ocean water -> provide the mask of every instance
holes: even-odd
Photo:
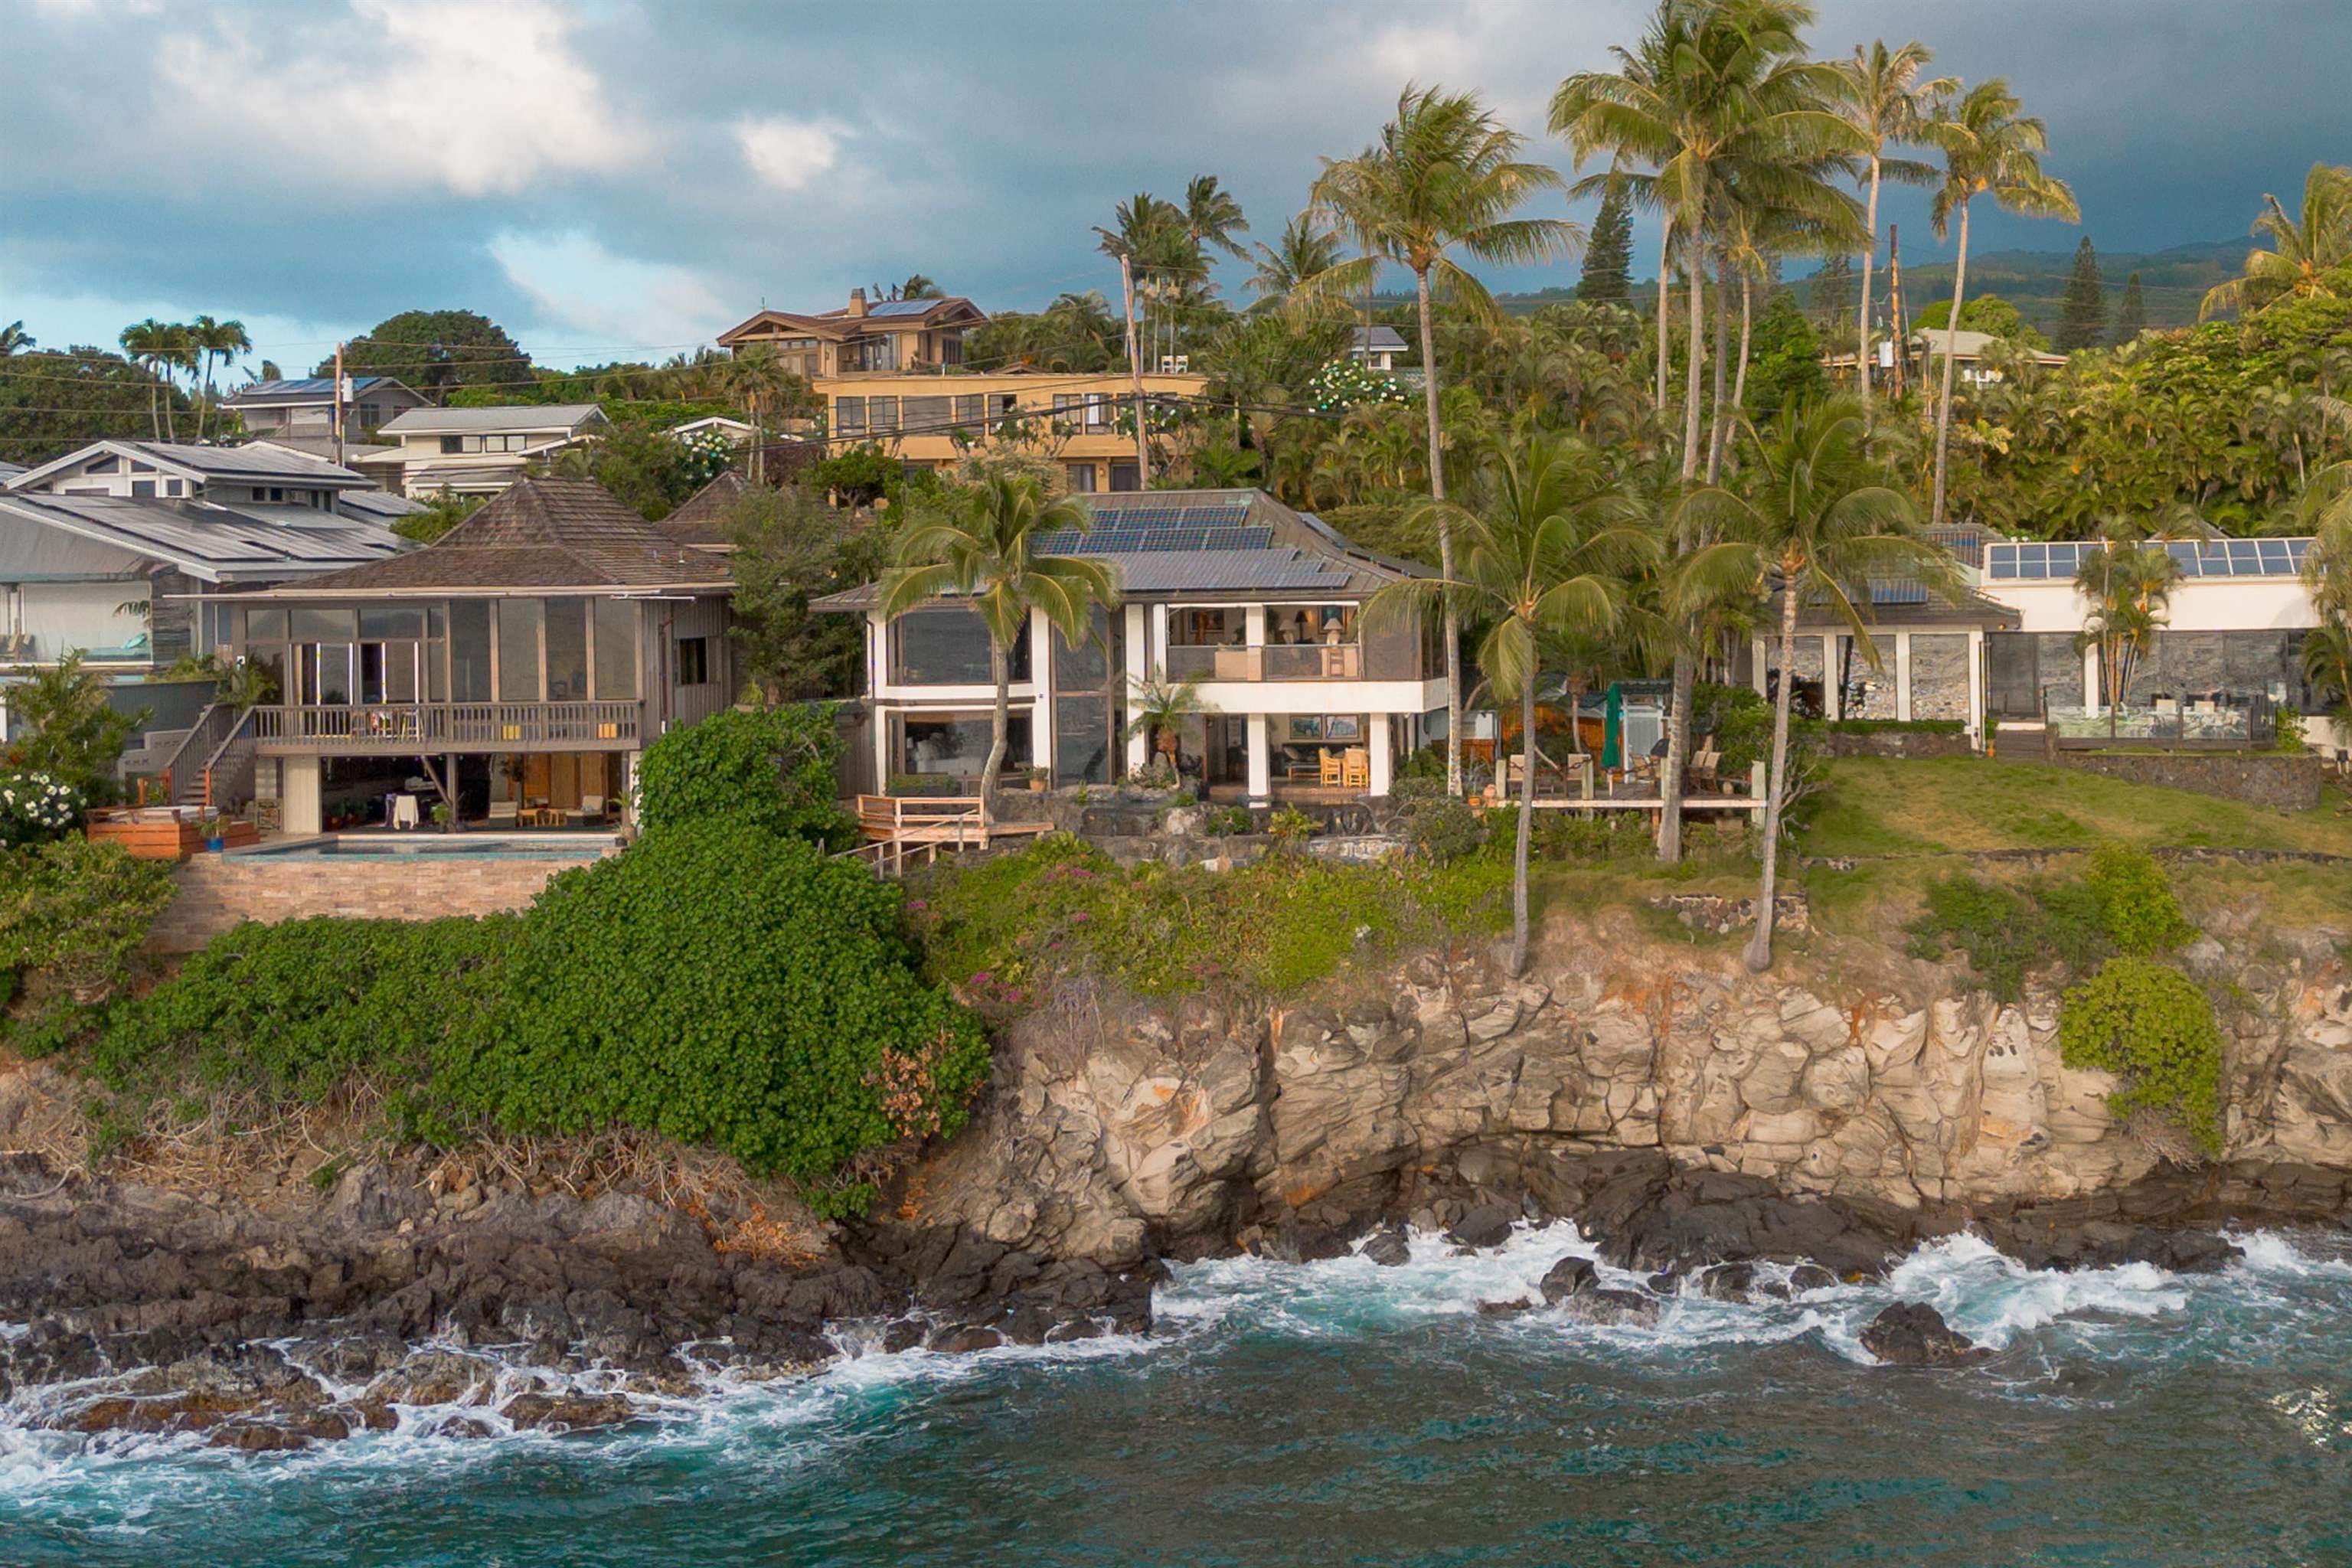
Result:
[[[1579,1326],[1554,1313],[1482,1319],[1477,1302],[1528,1294],[1552,1261],[1592,1250],[1567,1225],[1522,1231],[1495,1254],[1462,1258],[1432,1237],[1396,1269],[1350,1258],[1299,1267],[1242,1259],[1185,1267],[1160,1293],[1151,1335],[960,1358],[859,1353],[814,1380],[726,1387],[609,1435],[436,1436],[451,1411],[404,1410],[401,1429],[289,1456],[233,1457],[178,1439],[74,1437],[37,1428],[50,1393],[21,1394],[0,1412],[0,1563],[17,1564],[2352,1564],[2352,1255],[2326,1238],[2247,1234],[2245,1261],[2221,1275],[2178,1279],[2146,1265],[2068,1275],[2026,1273],[1969,1237],[1921,1249],[1878,1286],[1836,1288],[1758,1307],[1677,1299],[1654,1328]],[[1875,1366],[1856,1334],[1894,1299],[1926,1300],[1995,1353],[1965,1369]]]

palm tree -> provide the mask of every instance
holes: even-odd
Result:
[[[1878,660],[1865,624],[1868,594],[1858,606],[1853,596],[1874,578],[1909,575],[1948,597],[1959,592],[1948,554],[1916,534],[1914,502],[1890,484],[1866,453],[1866,425],[1858,399],[1842,396],[1822,404],[1786,409],[1764,435],[1746,426],[1751,449],[1745,497],[1717,486],[1696,490],[1684,501],[1685,531],[1721,536],[1691,553],[1676,574],[1675,592],[1692,605],[1717,600],[1730,591],[1779,598],[1779,670],[1761,850],[1762,868],[1755,931],[1743,956],[1749,971],[1761,973],[1771,963],[1780,824],[1787,799],[1788,740],[1796,628],[1801,604],[1823,604],[1848,629],[1871,664]]]
[[[208,315],[198,315],[187,329],[203,373],[203,400],[198,408],[197,441],[203,441],[205,416],[212,405],[213,370],[216,361],[222,365],[251,349],[250,339],[239,320],[217,321]]]
[[[2303,674],[2315,697],[2343,733],[2352,734],[2352,626],[2339,614],[2329,614],[2305,634],[2300,658]]]
[[[23,320],[19,319],[0,326],[0,357],[5,357],[31,350],[37,346],[36,339],[25,330]]]
[[[2074,642],[2077,652],[2095,648],[2100,656],[2102,689],[2113,737],[2133,663],[2153,647],[2163,625],[2169,595],[2180,574],[2179,563],[2161,542],[2137,539],[2127,522],[2116,519],[2105,527],[2106,548],[2084,552],[2074,579],[2076,590],[2091,605]]]
[[[2042,171],[2040,159],[2047,148],[2047,132],[2041,119],[2020,115],[2021,103],[2001,79],[1991,79],[1976,86],[1917,128],[1918,138],[1937,147],[1944,154],[1945,169],[1931,207],[1932,228],[1939,239],[1947,235],[1957,215],[1958,233],[1949,328],[1958,330],[1964,300],[1971,200],[1979,195],[1989,195],[1999,207],[2028,216],[2079,221],[2080,211],[2070,187]],[[1947,337],[1938,401],[1931,525],[1939,527],[1945,521],[1950,418],[1954,391],[1955,358]]]
[[[2264,194],[2264,210],[2252,226],[2252,234],[2271,240],[2273,248],[2250,251],[2242,277],[2209,289],[2200,305],[2200,321],[2226,309],[2249,316],[2280,299],[2330,296],[2335,290],[2326,273],[2352,262],[2352,168],[2315,163],[2307,176],[2299,216],[2290,215],[2274,195]]]
[[[1339,237],[1322,225],[1311,211],[1299,213],[1286,222],[1277,243],[1271,247],[1262,243],[1255,245],[1255,261],[1253,273],[1244,287],[1259,297],[1260,305],[1283,305],[1304,280],[1328,270],[1340,259]]]
[[[1857,384],[1866,410],[1871,394],[1871,308],[1877,221],[1882,179],[1919,185],[1934,184],[1936,171],[1926,163],[1886,156],[1886,147],[1912,141],[1937,100],[1958,90],[1958,83],[1952,78],[1920,79],[1933,58],[1931,49],[1916,39],[1891,49],[1882,39],[1855,47],[1853,59],[1841,67],[1843,80],[1839,109],[1864,143],[1868,179],[1857,344]]]
[[[1545,638],[1600,636],[1614,628],[1624,616],[1628,577],[1654,553],[1653,539],[1631,520],[1599,450],[1570,437],[1535,432],[1509,447],[1492,448],[1475,475],[1467,506],[1432,497],[1424,505],[1443,534],[1459,529],[1465,539],[1461,575],[1402,580],[1381,590],[1366,607],[1368,627],[1391,623],[1444,603],[1452,620],[1466,610],[1495,617],[1477,651],[1479,668],[1501,697],[1517,697],[1521,708],[1523,789],[1517,826],[1510,972],[1524,973],[1528,949],[1528,873],[1536,777],[1536,696]]]
[[[945,507],[912,521],[898,545],[896,565],[883,576],[879,610],[886,622],[920,606],[950,597],[968,599],[983,622],[990,638],[994,701],[992,743],[980,782],[983,816],[996,790],[1007,744],[1011,649],[1026,630],[1032,612],[1044,616],[1073,647],[1090,634],[1093,609],[1116,607],[1120,597],[1116,573],[1107,563],[1080,556],[1039,554],[1034,546],[1042,534],[1087,528],[1091,514],[1068,498],[1049,502],[1035,479],[999,473],[951,499]]]
[[[901,300],[913,300],[944,298],[940,286],[929,276],[918,272],[910,275],[898,289],[895,297]]]
[[[1148,756],[1167,755],[1173,773],[1180,747],[1178,728],[1185,718],[1211,711],[1198,693],[1206,678],[1197,674],[1179,681],[1130,679],[1125,734],[1144,736]]]
[[[1222,187],[1217,175],[1200,174],[1188,181],[1184,205],[1185,230],[1196,248],[1212,247],[1238,259],[1248,259],[1244,247],[1232,237],[1249,228],[1237,198]]]
[[[1433,298],[1454,301],[1479,320],[1492,323],[1501,313],[1482,282],[1451,258],[1454,252],[1500,265],[1538,262],[1572,255],[1582,243],[1582,231],[1562,220],[1511,217],[1531,196],[1564,186],[1556,170],[1518,157],[1525,140],[1498,122],[1475,96],[1407,86],[1378,142],[1354,159],[1326,162],[1311,193],[1312,209],[1334,221],[1361,251],[1356,258],[1329,267],[1302,284],[1297,293],[1304,307],[1366,291],[1384,265],[1402,265],[1415,279],[1431,497],[1444,500],[1440,394],[1432,312]],[[1451,600],[1445,606],[1444,637],[1448,682],[1447,775],[1449,791],[1461,792],[1459,615]],[[1437,518],[1442,574],[1454,575],[1450,528],[1442,513]]]
[[[178,365],[185,348],[185,329],[149,317],[124,329],[118,340],[127,357],[145,370],[151,377],[150,393],[151,433],[156,438],[163,439],[165,426],[158,410],[158,390],[170,384],[165,378],[166,368]],[[168,409],[168,396],[163,405]]]
[[[799,378],[786,368],[782,358],[772,345],[755,342],[736,351],[732,358],[718,367],[719,383],[744,408],[752,428],[748,476],[754,485],[764,482],[763,416],[771,409],[782,407],[798,384]]]

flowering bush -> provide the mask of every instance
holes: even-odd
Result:
[[[79,818],[85,803],[81,792],[45,772],[0,773],[0,845],[20,846],[53,840],[69,833]]]
[[[1319,410],[1340,412],[1360,404],[1406,403],[1412,395],[1398,378],[1347,357],[1329,361],[1309,379],[1305,389],[1307,401]]]
[[[735,447],[728,436],[717,430],[705,430],[686,439],[685,470],[691,482],[698,487],[708,483],[731,466]]]

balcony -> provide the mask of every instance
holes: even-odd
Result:
[[[1180,681],[1198,677],[1205,680],[1225,682],[1352,680],[1363,678],[1361,645],[1344,643],[1251,646],[1170,646],[1165,656],[1169,679]]]
[[[252,710],[252,737],[264,752],[404,755],[423,752],[613,750],[635,747],[644,728],[643,703],[633,700],[545,702],[442,702],[308,707],[262,707]]]

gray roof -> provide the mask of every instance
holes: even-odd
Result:
[[[222,406],[232,407],[284,404],[332,403],[335,395],[335,383],[331,376],[257,381],[224,399]],[[419,396],[394,378],[380,375],[366,375],[351,378],[353,395],[391,386]]]
[[[429,510],[425,503],[380,489],[345,491],[337,497],[337,510],[346,514],[377,520],[387,521]]]
[[[514,405],[477,407],[419,408],[405,411],[377,428],[380,435],[511,433],[558,430],[575,432],[590,421],[604,419],[599,404],[567,405]]]
[[[709,548],[731,548],[734,542],[723,521],[726,512],[747,493],[744,479],[732,468],[723,470],[686,501],[654,525],[666,534],[684,543]]]
[[[1396,329],[1386,325],[1359,326],[1352,329],[1353,345],[1359,351],[1403,351],[1407,346],[1405,341]]]
[[[0,482],[28,471],[25,465],[4,461],[0,461]]]
[[[403,555],[319,578],[284,591],[289,596],[400,595],[467,591],[726,589],[731,585],[727,567],[717,557],[671,540],[592,479],[543,477],[521,479],[431,544]]]
[[[325,461],[332,460],[337,445],[332,437],[273,434],[247,443],[247,447],[283,448]],[[380,458],[396,458],[406,450],[401,446],[345,441],[342,445],[342,463],[347,466]]]
[[[1337,601],[1363,600],[1391,582],[1427,574],[1424,568],[1376,554],[1353,544],[1313,515],[1296,511],[1259,489],[1124,491],[1073,498],[1087,507],[1093,524],[1087,531],[1042,536],[1036,542],[1039,552],[1076,554],[1114,563],[1125,596],[1169,599],[1222,595],[1289,598],[1304,595]],[[879,600],[879,584],[870,584],[812,602],[812,608],[836,611],[870,610]]]
[[[18,493],[0,494],[0,514],[158,561],[207,582],[270,582],[329,572],[392,556],[408,546],[380,523],[305,510],[299,524],[205,501]]]
[[[110,454],[146,462],[158,468],[201,479],[269,480],[326,488],[367,486],[371,480],[349,468],[281,450],[263,450],[249,447],[219,447],[154,441],[101,440],[7,479],[11,489],[28,489],[97,455]]]

